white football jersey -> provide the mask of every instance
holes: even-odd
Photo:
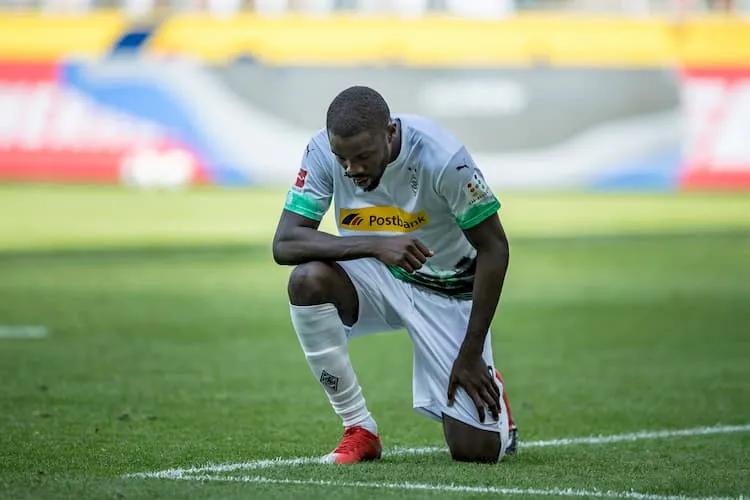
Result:
[[[307,145],[296,181],[287,194],[285,209],[311,219],[321,221],[333,200],[337,226],[341,236],[360,235],[375,235],[379,236],[408,235],[416,238],[435,254],[414,275],[394,266],[390,271],[398,278],[444,294],[461,298],[471,298],[476,264],[476,251],[462,232],[496,213],[501,204],[486,183],[481,172],[462,143],[444,128],[426,118],[410,115],[393,115],[401,121],[402,144],[398,157],[388,165],[377,188],[370,192],[364,191],[353,183],[331,151],[326,129],[315,134]]]

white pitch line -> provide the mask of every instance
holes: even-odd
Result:
[[[185,468],[176,468],[153,472],[135,473],[126,475],[125,477],[134,478],[180,479],[186,476],[194,477],[195,474],[206,472],[221,473],[232,472],[238,470],[246,470],[261,469],[282,466],[295,466],[309,464],[325,464],[325,457],[298,457],[287,459],[282,458],[259,460],[250,462],[213,465]]]
[[[675,437],[690,437],[708,435],[733,433],[750,431],[750,424],[744,425],[720,426],[701,427],[685,429],[654,431],[642,431],[633,433],[616,435],[604,435],[588,437],[574,438],[567,438],[544,441],[521,442],[520,445],[526,448],[531,447],[545,447],[564,446],[580,444],[603,444]]]
[[[299,485],[308,485],[353,488],[364,488],[461,493],[504,495],[518,495],[541,496],[601,498],[644,500],[740,500],[744,497],[692,497],[680,495],[663,495],[643,493],[632,491],[609,491],[566,489],[557,488],[547,489],[531,489],[509,488],[486,486],[469,486],[449,484],[429,484],[402,482],[398,483],[376,482],[348,482],[307,479],[278,479],[259,476],[222,476],[200,475],[183,477],[182,480],[236,482],[264,484]]]
[[[742,425],[702,427],[672,430],[650,431],[642,431],[633,433],[602,436],[592,436],[541,441],[519,442],[519,448],[546,447],[554,447],[589,444],[601,444],[676,437],[684,437],[745,432],[750,432],[750,424]],[[257,460],[248,462],[213,465],[185,468],[176,468],[159,471],[128,474],[124,477],[142,478],[180,479],[184,477],[208,472],[217,473],[225,473],[240,470],[253,470],[284,466],[296,466],[310,464],[325,464],[325,457],[312,457],[279,458],[273,459]],[[383,456],[423,455],[448,451],[443,447],[423,447],[421,448],[397,448],[385,451]]]
[[[0,339],[38,339],[45,338],[48,333],[46,327],[39,325],[0,325]]]

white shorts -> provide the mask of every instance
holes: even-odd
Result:
[[[347,272],[357,291],[359,302],[358,321],[346,330],[349,339],[364,335],[402,329],[407,329],[414,347],[413,386],[413,405],[415,410],[441,422],[443,413],[476,428],[498,432],[501,436],[501,449],[505,450],[508,440],[508,412],[501,397],[501,412],[499,422],[494,422],[491,413],[486,410],[485,423],[480,422],[476,408],[472,400],[462,388],[458,389],[453,407],[447,407],[447,389],[451,370],[465,336],[472,305],[471,300],[460,300],[438,294],[395,278],[384,264],[373,258],[337,262]],[[501,392],[502,384],[495,375],[491,344],[491,336],[488,332],[482,356]]]

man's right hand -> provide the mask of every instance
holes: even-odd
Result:
[[[409,237],[377,237],[374,242],[374,249],[373,253],[375,257],[386,265],[399,267],[410,273],[413,273],[422,267],[428,258],[435,254],[417,239]]]

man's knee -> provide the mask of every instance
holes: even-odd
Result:
[[[336,282],[336,272],[332,264],[328,264],[323,262],[311,262],[297,265],[290,274],[288,282],[288,294],[291,303],[297,305],[311,305],[329,302],[332,300]]]
[[[449,448],[453,460],[462,462],[485,463],[497,463],[500,456],[500,440],[498,436],[495,438],[486,438],[477,441],[461,443],[453,443]]]
[[[453,460],[465,462],[495,463],[499,460],[502,443],[499,432],[493,432],[476,428],[443,414],[443,422],[445,437]]]

